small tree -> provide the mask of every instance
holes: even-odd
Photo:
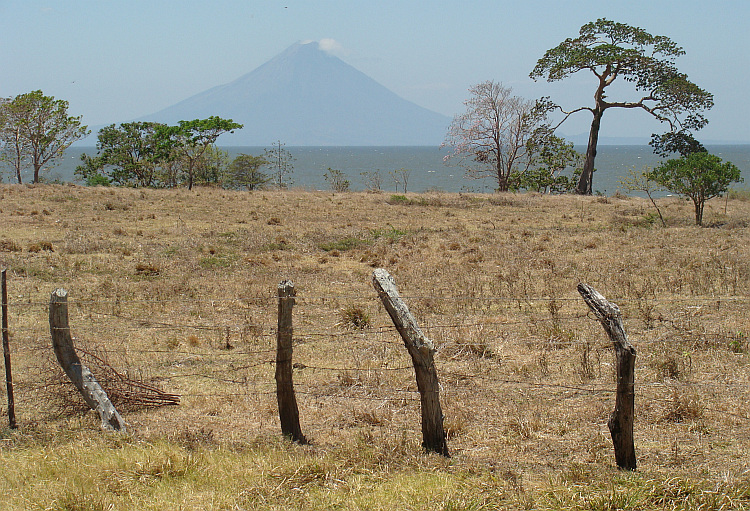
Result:
[[[529,151],[534,145],[532,141],[545,115],[547,103],[531,101],[512,95],[512,89],[494,81],[487,81],[469,88],[470,98],[465,101],[466,112],[455,117],[449,128],[444,145],[453,147],[453,153],[445,158],[458,158],[466,169],[469,176],[480,178],[491,176],[497,181],[497,191],[506,191],[519,185],[518,180],[532,165],[532,157]]]
[[[239,154],[231,163],[228,170],[228,186],[235,188],[245,188],[248,190],[257,190],[262,188],[272,179],[259,169],[269,162],[263,157],[246,154]]]
[[[350,181],[346,178],[346,174],[340,170],[329,167],[324,175],[324,179],[330,184],[331,188],[334,192],[345,192],[350,190]]]
[[[391,177],[395,185],[397,193],[400,187],[403,191],[403,194],[407,192],[408,183],[411,171],[411,170],[403,168],[402,168],[391,171],[390,172]]]
[[[542,193],[568,193],[575,187],[574,177],[580,172],[581,154],[576,151],[572,142],[567,142],[563,139],[552,134],[551,130],[547,126],[538,128],[537,133],[529,140],[527,150],[530,156],[532,165],[524,174],[512,174],[511,181],[519,183],[519,188],[536,191]],[[568,168],[572,168],[572,177],[562,174]]]
[[[15,160],[16,178],[21,183],[21,167],[29,161],[33,169],[33,182],[38,184],[41,171],[57,158],[74,142],[86,136],[89,132],[86,126],[81,124],[81,117],[68,116],[68,102],[44,95],[40,89],[28,93],[22,94],[3,104],[6,120],[2,133],[5,143],[11,145],[16,152]]]
[[[382,177],[379,169],[374,171],[365,171],[360,173],[364,181],[365,187],[368,192],[378,192],[382,190]]]
[[[679,158],[666,161],[647,174],[648,179],[655,181],[668,190],[690,198],[694,204],[696,225],[702,225],[703,219],[704,206],[706,201],[727,191],[730,184],[743,181],[740,169],[730,162],[722,162],[721,158],[703,151],[698,151]]]
[[[274,183],[278,188],[283,189],[291,185],[293,182],[289,176],[294,171],[293,163],[295,160],[289,151],[284,148],[285,144],[278,141],[273,143],[271,149],[266,149],[263,157],[268,161],[268,165],[272,170],[273,179]]]
[[[639,172],[632,166],[627,175],[620,180],[620,184],[628,191],[639,191],[645,193],[655,208],[657,212],[663,227],[666,227],[666,223],[658,206],[653,197],[653,193],[663,188],[659,184],[650,178],[650,174],[653,170],[649,167],[645,167]]]

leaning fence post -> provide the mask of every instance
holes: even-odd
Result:
[[[412,359],[421,401],[421,409],[423,445],[426,449],[436,452],[445,456],[449,455],[443,423],[443,416],[439,399],[439,384],[434,359],[435,348],[430,340],[424,335],[413,316],[399,294],[392,276],[384,269],[376,269],[373,273],[373,284],[380,298],[401,336]]]
[[[635,348],[629,343],[623,327],[619,307],[615,304],[611,303],[589,285],[579,282],[577,289],[604,328],[615,348],[617,382],[615,408],[608,422],[608,426],[612,437],[615,453],[616,462],[619,468],[627,470],[636,470],[636,459],[633,434],[634,412],[634,375],[636,352]]]
[[[299,422],[299,413],[293,386],[292,375],[293,371],[292,360],[293,349],[292,345],[293,337],[292,310],[295,302],[294,298],[296,294],[293,282],[284,279],[278,286],[278,315],[276,367],[275,376],[277,387],[277,398],[282,434],[301,444],[308,443],[301,430]]]
[[[54,351],[58,361],[66,373],[83,397],[87,405],[98,412],[102,422],[101,425],[103,429],[119,431],[124,433],[126,429],[124,421],[112,404],[107,395],[88,368],[82,364],[75,350],[70,332],[68,317],[67,290],[57,289],[52,293],[50,301],[49,316],[50,329]]]
[[[12,430],[17,428],[14,403],[14,398],[11,365],[11,359],[9,343],[8,308],[7,281],[7,270],[3,268],[0,279],[2,310],[1,316],[2,340],[4,356],[6,379],[9,426]]]

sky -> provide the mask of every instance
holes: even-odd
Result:
[[[494,79],[527,99],[547,96],[567,109],[591,105],[595,86],[592,74],[580,72],[559,83],[535,82],[528,76],[539,58],[568,37],[576,37],[581,26],[602,17],[642,28],[655,35],[666,35],[686,51],[676,64],[696,84],[714,94],[715,107],[707,113],[710,124],[697,135],[701,141],[750,142],[750,28],[750,3],[746,0],[722,0],[714,4],[700,0],[528,0],[512,2],[501,0],[380,0],[376,2],[353,0],[201,0],[0,0],[0,96],[10,97],[37,89],[70,103],[69,114],[83,116],[84,124],[95,125],[124,122],[153,113],[216,85],[227,83],[249,72],[297,42],[311,40],[406,99],[450,117],[462,112],[471,85]],[[600,137],[645,137],[666,129],[643,111],[612,109],[604,115]],[[559,129],[564,135],[587,133],[591,114],[578,113]],[[625,86],[611,93],[610,99],[634,99],[634,93]]]

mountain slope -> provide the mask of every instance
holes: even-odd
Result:
[[[221,136],[222,145],[268,145],[278,139],[289,146],[302,145],[439,145],[443,140],[450,118],[423,108],[398,96],[348,64],[320,49],[317,43],[298,43],[249,73],[230,83],[210,89],[142,119],[173,124],[182,119],[204,118],[213,115],[230,118],[245,125],[244,129]]]

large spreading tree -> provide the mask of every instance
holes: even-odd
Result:
[[[529,76],[535,80],[543,77],[550,82],[561,80],[580,71],[590,71],[595,77],[594,105],[567,111],[563,110],[566,115],[563,121],[572,114],[581,111],[588,111],[593,114],[584,166],[575,191],[580,194],[591,194],[594,166],[601,120],[606,110],[612,108],[641,109],[669,126],[668,133],[689,133],[705,126],[707,122],[702,112],[713,107],[713,96],[690,81],[684,73],[679,72],[675,65],[675,59],[684,54],[683,50],[667,37],[651,35],[642,29],[604,19],[598,19],[581,27],[578,38],[569,38],[550,50],[539,60]],[[631,82],[638,94],[632,99],[615,100],[607,97],[607,90],[619,77],[622,81]]]
[[[38,184],[41,171],[46,168],[57,158],[74,142],[86,136],[89,132],[86,126],[81,124],[81,117],[68,116],[68,102],[44,95],[41,90],[38,90],[19,95],[11,100],[3,102],[0,106],[4,111],[4,125],[1,134],[6,146],[12,151],[16,178],[21,184],[21,169],[28,161],[33,169],[33,182]]]

